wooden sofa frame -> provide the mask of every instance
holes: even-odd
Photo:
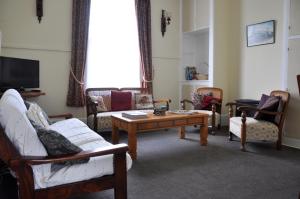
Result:
[[[85,94],[86,100],[87,122],[90,115],[93,115],[93,130],[98,133],[98,129],[97,114],[103,112],[105,111],[97,111],[97,102],[92,101],[89,94],[90,92],[105,91],[137,91],[141,93],[148,93],[142,88],[134,88],[130,87],[132,88],[90,88],[86,89]],[[169,103],[171,103],[171,100],[169,99],[162,99],[158,100],[153,100],[153,104],[161,103],[165,103],[166,105],[167,110],[169,110]],[[107,112],[109,112],[108,110]]]
[[[18,184],[19,199],[61,199],[68,198],[71,196],[87,193],[100,191],[108,189],[114,189],[114,193],[115,199],[127,199],[127,178],[126,157],[126,153],[129,147],[125,144],[118,144],[107,147],[103,147],[90,151],[83,151],[77,154],[61,156],[48,156],[44,157],[36,156],[22,156],[13,145],[4,132],[3,128],[0,125],[0,158],[9,169],[15,173]],[[40,189],[34,189],[34,184],[33,171],[31,166],[51,163],[55,163],[73,160],[77,160],[92,157],[113,154],[113,167],[114,175],[108,175],[83,181],[66,184]]]

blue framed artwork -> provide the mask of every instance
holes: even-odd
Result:
[[[247,28],[246,32],[247,34],[247,47],[262,45],[271,44],[275,43],[275,20],[272,20],[264,22],[248,25]]]

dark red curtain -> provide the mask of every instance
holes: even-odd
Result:
[[[84,93],[84,75],[87,53],[88,36],[89,22],[90,9],[91,1],[89,0],[73,0],[72,23],[72,36],[71,59],[71,67],[69,77],[69,85],[67,97],[67,105],[74,107],[80,107],[84,106],[85,102]]]
[[[151,30],[151,7],[150,0],[135,0],[138,27],[139,43],[140,52],[141,60],[141,70],[142,80],[141,84],[144,89],[149,93],[153,93],[152,81],[153,77],[152,70],[152,51]]]

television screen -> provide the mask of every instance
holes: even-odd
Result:
[[[0,88],[3,90],[11,88],[19,89],[28,88],[39,88],[39,61],[35,60],[22,59],[18,58],[4,57],[0,57]]]

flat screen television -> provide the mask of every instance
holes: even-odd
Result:
[[[0,56],[0,87],[1,91],[3,91],[12,88],[16,89],[23,90],[26,88],[39,88],[39,61],[37,60],[22,59],[18,58],[6,57]]]

